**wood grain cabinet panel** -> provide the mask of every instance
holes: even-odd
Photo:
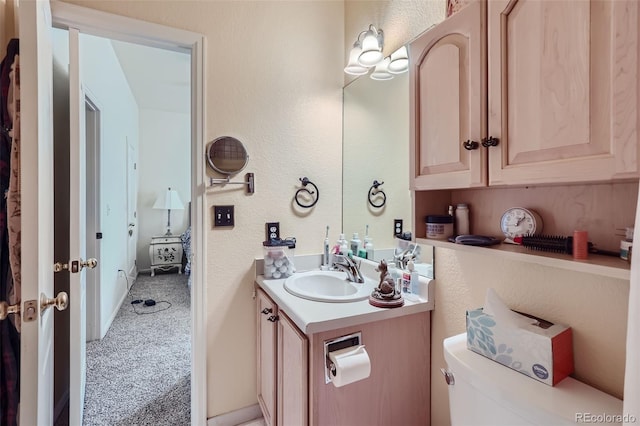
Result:
[[[638,115],[639,99],[638,86],[639,10],[637,1],[564,1],[542,2],[534,0],[493,0],[488,2],[488,76],[489,134],[499,138],[501,145],[489,149],[489,185],[603,181],[638,177]]]
[[[414,155],[410,164],[412,189],[425,189],[482,186],[486,186],[486,150],[463,148],[466,141],[478,144],[486,131],[486,101],[484,29],[483,3],[473,3],[441,23],[410,44],[410,56],[412,60],[410,77],[411,151]]]
[[[640,176],[640,153],[638,147],[638,133],[640,98],[638,72],[640,6],[636,0],[601,1],[482,0],[473,3],[427,32],[411,43],[411,99],[412,147],[411,176],[414,190],[467,188],[490,185],[515,185],[596,182],[636,179]],[[488,138],[497,138],[497,146],[481,146]]]
[[[278,317],[278,312],[277,305],[262,291],[257,291],[256,306],[257,332],[257,389],[258,393],[257,398],[262,411],[265,423],[270,426],[276,424],[276,371],[277,328],[275,320],[270,320]]]

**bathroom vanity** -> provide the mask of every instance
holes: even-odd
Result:
[[[284,279],[268,280],[259,275],[256,281],[257,355],[257,380],[258,400],[267,425],[360,425],[383,424],[424,425],[430,423],[430,312],[433,308],[433,281],[429,281],[429,296],[426,301],[414,302],[406,300],[404,306],[390,309],[373,307],[367,300],[337,303],[313,301],[295,296],[284,288]],[[368,378],[338,387],[326,381],[326,361],[325,342],[357,333],[370,358],[371,372]],[[372,274],[375,263],[363,261],[362,272]]]

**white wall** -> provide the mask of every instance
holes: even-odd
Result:
[[[177,191],[186,209],[171,211],[171,230],[173,235],[179,235],[185,231],[189,223],[188,212],[190,197],[190,159],[191,153],[190,146],[191,134],[189,114],[148,109],[140,109],[140,138],[138,162],[139,185],[138,190],[138,222],[137,265],[139,270],[146,270],[150,269],[149,244],[151,237],[166,234],[167,210],[151,209],[157,197],[169,187]]]
[[[90,94],[101,110],[101,200],[101,218],[100,229],[104,235],[101,241],[101,262],[98,268],[101,280],[100,311],[101,337],[105,334],[127,292],[126,280],[117,270],[127,271],[127,244],[128,232],[126,184],[128,143],[138,147],[138,108],[109,40],[82,34],[80,41],[81,55],[81,70],[83,81]]]

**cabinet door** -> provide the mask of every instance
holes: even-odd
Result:
[[[277,426],[303,426],[308,424],[308,341],[305,335],[300,332],[295,325],[284,313],[280,312],[278,324],[278,414]]]
[[[258,393],[257,398],[267,425],[275,425],[276,407],[276,330],[277,332],[276,324],[278,316],[277,306],[263,291],[258,289],[256,303],[257,331],[257,389]]]
[[[638,177],[638,56],[639,42],[638,23],[640,19],[637,0],[585,1],[493,0],[488,2],[489,135],[499,138],[499,145],[489,149],[489,185],[597,181]]]
[[[411,157],[410,166],[412,189],[428,189],[461,188],[486,185],[486,150],[479,144],[486,133],[486,32],[484,27],[486,6],[484,2],[475,2],[426,32],[409,45],[412,64],[410,70]],[[466,140],[471,142],[470,150],[463,147]]]

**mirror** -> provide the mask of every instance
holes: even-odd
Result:
[[[206,151],[207,161],[210,167],[217,172],[226,175],[230,175],[235,174],[244,169],[248,162],[248,154],[242,142],[235,138],[227,136],[219,137],[207,144]]]
[[[367,75],[361,76],[344,87],[343,94],[343,229],[346,238],[350,239],[355,231],[363,241],[368,226],[369,236],[373,241],[375,252],[374,260],[392,259],[397,247],[400,254],[415,245],[394,237],[394,219],[402,219],[404,232],[412,230],[412,210],[409,169],[409,73],[394,75],[392,80],[373,80]],[[433,278],[433,246],[419,245],[419,264],[415,268],[420,274]],[[384,183],[376,188],[385,192],[386,198],[384,206],[377,208],[368,202],[369,191],[375,181]]]

